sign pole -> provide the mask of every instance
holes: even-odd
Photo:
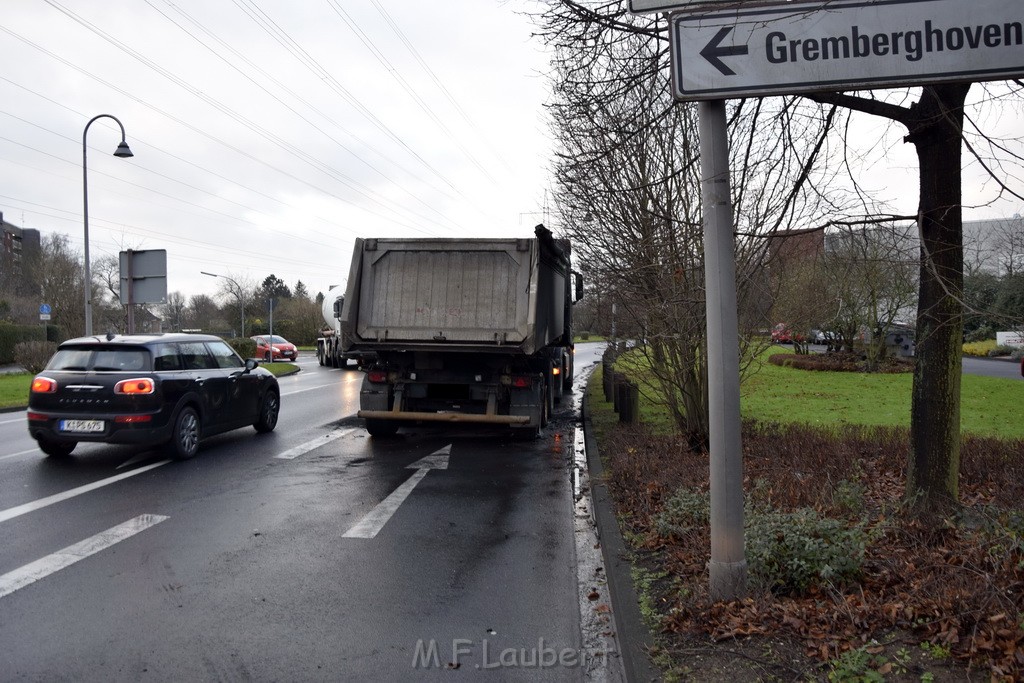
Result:
[[[735,249],[729,167],[726,108],[724,99],[698,103],[701,168],[701,183],[704,224],[704,260],[706,287],[707,342],[709,399],[710,477],[710,531],[711,537],[710,594],[712,601],[733,600],[745,596],[747,570],[744,541],[739,365],[738,321],[734,255]]]

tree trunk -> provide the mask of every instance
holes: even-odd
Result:
[[[911,417],[911,452],[908,464],[907,497],[919,513],[927,517],[937,516],[957,505],[960,458],[960,400],[963,321],[963,261],[961,191],[961,138],[964,104],[970,83],[924,87],[921,99],[913,109],[913,120],[907,140],[915,145],[920,163],[920,189],[919,226],[921,237],[920,287],[917,320],[916,358],[913,382]]]

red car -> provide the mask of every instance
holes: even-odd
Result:
[[[277,335],[258,335],[250,338],[257,344],[256,354],[256,358],[262,359],[269,362],[280,361],[296,361],[298,353],[296,346],[285,339]]]
[[[786,323],[777,323],[771,331],[771,342],[781,344],[791,343],[794,341],[802,343],[806,341],[806,335],[799,333],[792,333],[790,329]]]

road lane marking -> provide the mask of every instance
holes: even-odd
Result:
[[[0,599],[20,589],[116,544],[166,520],[168,516],[144,514],[26,565],[0,576]]]
[[[0,455],[0,460],[2,460],[32,453],[40,453],[39,448],[34,448],[27,450],[18,452],[1,456]]]
[[[0,425],[9,424],[20,423],[24,423],[26,420],[26,416],[24,412],[19,418],[4,420],[0,421]]]
[[[310,441],[287,450],[275,456],[276,459],[282,459],[291,460],[333,441],[352,433],[356,429],[336,429],[336,430]]]
[[[18,506],[0,511],[0,523],[65,500],[72,498],[137,475],[164,465],[170,463],[172,460],[164,460],[159,462],[101,480]]]
[[[299,393],[309,391],[326,387],[333,387],[338,386],[339,383],[336,382],[334,383],[317,385],[309,387],[306,387],[282,393],[281,396],[288,396]],[[350,379],[345,381],[344,383],[351,383]]]
[[[451,446],[449,445],[424,458],[411,464],[406,468],[417,470],[413,475],[373,509],[358,523],[342,536],[348,538],[357,538],[372,539],[378,534],[423,478],[433,469],[447,469]]]

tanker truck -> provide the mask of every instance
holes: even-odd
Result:
[[[335,285],[332,285],[322,303],[322,314],[325,325],[320,329],[316,342],[317,356],[320,365],[325,366],[343,368],[348,367],[350,361],[360,366],[373,359],[372,354],[358,353],[345,353],[342,348],[340,323],[338,319],[341,313],[344,297],[343,291]]]
[[[563,393],[573,385],[572,307],[582,290],[582,277],[571,270],[569,241],[555,240],[546,228],[537,225],[534,238],[484,239],[443,239],[357,238],[339,322],[345,354],[374,354],[374,360],[366,364],[358,416],[364,419],[367,431],[374,437],[391,436],[404,424],[416,422],[475,423],[509,426],[519,435],[538,437]]]

